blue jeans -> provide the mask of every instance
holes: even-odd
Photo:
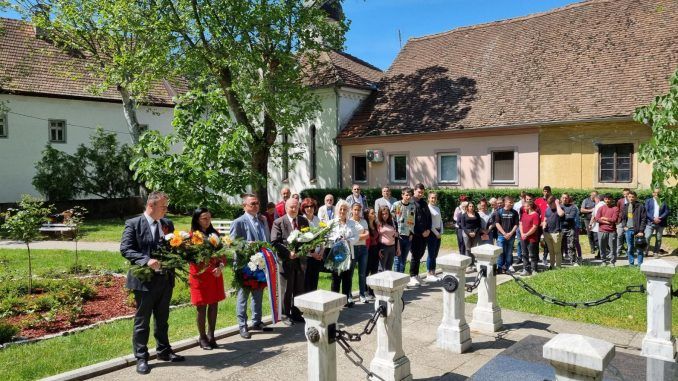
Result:
[[[365,297],[366,295],[366,279],[367,273],[368,251],[366,245],[360,245],[358,246],[354,246],[354,251],[355,261],[358,267],[359,277],[359,292],[360,296]]]
[[[393,271],[404,273],[405,269],[406,260],[410,249],[411,243],[409,237],[410,236],[400,235],[400,256],[396,256],[394,259]]]
[[[254,290],[247,288],[239,288],[237,294],[236,315],[239,328],[246,327],[248,318],[247,313],[247,305],[250,293],[252,296],[252,305],[251,303],[252,321],[253,325],[261,323],[262,315],[262,305],[263,291],[262,289]]]
[[[428,237],[427,246],[428,253],[427,262],[427,270],[430,272],[435,272],[436,266],[436,261],[439,251],[441,243],[441,239],[436,237],[432,232]]]
[[[508,269],[512,264],[512,257],[513,249],[515,238],[515,233],[510,239],[506,239],[501,233],[497,240],[497,245],[502,247],[503,250],[497,261],[497,266],[500,270],[501,268]]]
[[[638,267],[643,263],[643,257],[644,253],[642,249],[635,249],[634,243],[635,233],[633,229],[629,229],[624,232],[625,239],[627,244],[628,251],[627,249],[629,264],[634,266],[635,255],[633,254],[637,254],[638,260]]]

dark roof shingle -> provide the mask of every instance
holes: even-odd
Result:
[[[79,56],[69,54],[51,43],[37,37],[34,28],[31,24],[19,20],[0,18],[0,92],[42,96],[47,96],[106,101],[121,101],[121,96],[115,88],[109,88],[95,95],[88,89],[101,83],[100,79],[93,77],[87,67],[87,60]],[[171,84],[163,80],[153,85],[148,95],[148,103],[161,106],[174,106],[173,96],[187,90],[184,83]]]
[[[335,85],[340,85],[363,89],[374,89],[376,85],[383,75],[382,71],[376,67],[356,57],[344,52],[331,51],[329,52],[324,52],[320,54],[314,67],[310,66],[307,61],[303,61],[304,67],[304,83],[311,87],[319,87]]]
[[[341,133],[340,138],[445,131],[460,129],[521,125],[565,121],[630,116],[636,107],[646,104],[655,96],[667,91],[669,77],[678,65],[678,2],[670,0],[592,0],[537,15],[461,28],[442,33],[409,40],[383,78],[375,95],[366,101]]]

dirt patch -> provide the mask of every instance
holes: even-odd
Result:
[[[25,339],[31,339],[62,332],[75,328],[89,325],[112,318],[134,314],[135,308],[128,304],[128,293],[124,286],[125,278],[121,277],[103,276],[88,280],[96,290],[96,297],[83,303],[82,310],[74,321],[70,321],[68,312],[58,310],[51,314],[26,314],[10,317],[5,319],[10,323],[20,327],[22,331],[17,335]]]

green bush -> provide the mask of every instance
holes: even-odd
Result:
[[[27,307],[28,303],[23,298],[16,296],[10,296],[4,298],[0,300],[0,317],[12,316],[20,313],[24,311]]]
[[[19,329],[15,326],[6,322],[0,321],[0,344],[3,344],[10,341],[19,331]]]
[[[498,189],[434,189],[437,193],[442,215],[445,222],[451,221],[454,210],[459,204],[458,200],[461,195],[466,195],[468,198],[476,203],[483,198],[489,199],[494,197],[512,196],[517,199],[522,189],[512,188]],[[347,188],[318,188],[316,189],[306,189],[301,192],[301,197],[310,197],[318,201],[320,206],[324,203],[322,201],[327,193],[335,196],[335,199],[344,198],[351,194],[351,189]],[[553,194],[558,196],[563,193],[568,193],[574,200],[577,205],[581,205],[581,202],[590,195],[591,190],[587,189],[575,189],[553,188]],[[381,197],[381,188],[364,188],[360,191],[368,198],[369,205],[373,206],[375,200]],[[669,219],[669,226],[678,226],[678,205],[669,205],[671,212]],[[616,200],[622,196],[621,189],[598,189],[599,194],[610,193]],[[635,190],[638,194],[638,199],[644,201],[651,196],[651,190]],[[537,197],[542,196],[541,188],[523,189]],[[391,188],[391,193],[396,199],[400,199],[401,195],[401,189]]]

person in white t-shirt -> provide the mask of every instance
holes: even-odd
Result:
[[[428,197],[428,205],[431,215],[432,224],[431,231],[432,232],[427,239],[427,248],[428,252],[427,263],[427,268],[428,274],[424,281],[431,282],[440,280],[435,274],[436,268],[436,261],[440,248],[443,231],[443,223],[440,209],[437,205],[438,200],[436,192],[429,192]]]
[[[590,230],[593,234],[596,241],[598,241],[599,225],[595,218],[599,208],[606,204],[601,198],[599,194],[596,194],[594,198],[595,204],[592,213],[591,221],[589,222]],[[596,259],[601,259],[600,252],[597,252],[595,258]]]

